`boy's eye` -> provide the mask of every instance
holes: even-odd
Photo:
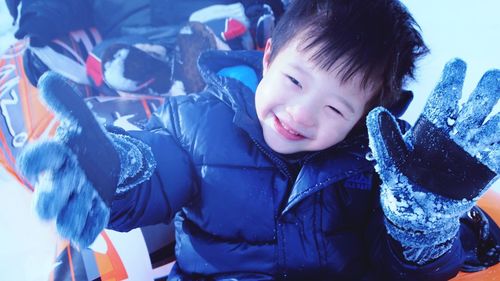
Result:
[[[302,86],[298,80],[291,76],[290,75],[286,75],[289,80],[295,85],[301,88],[302,88]]]
[[[343,115],[339,110],[332,106],[328,106],[328,108],[337,114],[338,114],[343,117]]]

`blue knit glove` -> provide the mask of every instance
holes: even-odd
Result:
[[[91,244],[108,223],[110,206],[116,192],[124,192],[150,177],[154,167],[151,150],[143,143],[124,134],[114,134],[106,132],[96,120],[82,99],[76,84],[54,72],[48,72],[39,79],[40,95],[61,122],[55,137],[50,140],[36,142],[26,147],[18,159],[18,170],[35,186],[34,199],[35,210],[42,219],[49,220],[55,219],[58,232],[82,248]]]
[[[491,70],[484,75],[466,103],[459,109],[458,102],[460,98],[466,67],[464,62],[458,59],[448,63],[445,67],[441,80],[431,94],[421,115],[413,128],[403,136],[393,116],[385,109],[380,107],[371,111],[367,118],[370,146],[377,164],[376,168],[382,180],[381,193],[381,205],[386,218],[385,222],[388,233],[402,244],[405,258],[418,264],[424,264],[439,257],[451,248],[459,228],[459,218],[474,205],[476,201],[498,177],[500,170],[500,155],[499,114],[484,122],[496,103],[500,95],[500,70]]]

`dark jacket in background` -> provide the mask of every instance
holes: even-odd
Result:
[[[272,7],[277,18],[283,13],[283,6],[280,0],[245,0],[241,1],[229,0],[108,0],[5,0],[12,16],[17,19],[17,6],[22,2],[19,20],[19,28],[15,35],[18,40],[28,35],[31,39],[30,43],[34,46],[40,47],[46,45],[50,40],[67,35],[68,32],[89,27],[96,27],[103,37],[107,38],[128,35],[135,32],[141,32],[141,28],[159,28],[161,33],[161,26],[172,26],[184,25],[188,20],[191,13],[204,7],[217,4],[230,4],[240,2],[246,7],[253,5],[266,3]]]

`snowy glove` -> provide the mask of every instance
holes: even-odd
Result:
[[[405,258],[410,261],[420,264],[424,264],[440,256],[450,249],[459,229],[459,218],[474,205],[476,201],[498,177],[500,170],[500,135],[498,135],[500,115],[496,115],[484,123],[485,119],[492,110],[500,95],[500,70],[493,70],[486,72],[468,100],[459,111],[458,105],[465,75],[466,66],[464,62],[458,59],[450,62],[445,66],[441,80],[431,94],[421,115],[412,129],[403,136],[393,116],[385,109],[380,107],[371,111],[367,118],[370,146],[377,164],[376,168],[382,180],[381,193],[381,203],[385,216],[388,233],[402,244]]]
[[[109,217],[109,209],[115,193],[123,192],[150,177],[154,166],[151,150],[143,143],[124,134],[114,134],[106,132],[97,121],[82,99],[75,84],[69,80],[53,72],[48,72],[40,78],[38,86],[41,96],[48,106],[57,116],[61,123],[55,137],[51,140],[36,142],[28,146],[18,158],[18,170],[35,186],[34,201],[35,210],[42,219],[48,220],[55,219],[58,231],[64,237],[82,247],[90,245],[107,224]]]

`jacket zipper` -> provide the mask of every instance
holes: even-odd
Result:
[[[270,153],[263,147],[259,144],[257,140],[250,136],[250,137],[257,147],[278,166],[279,170],[290,180],[292,179],[292,176],[288,170],[288,169],[284,163],[281,160]]]

